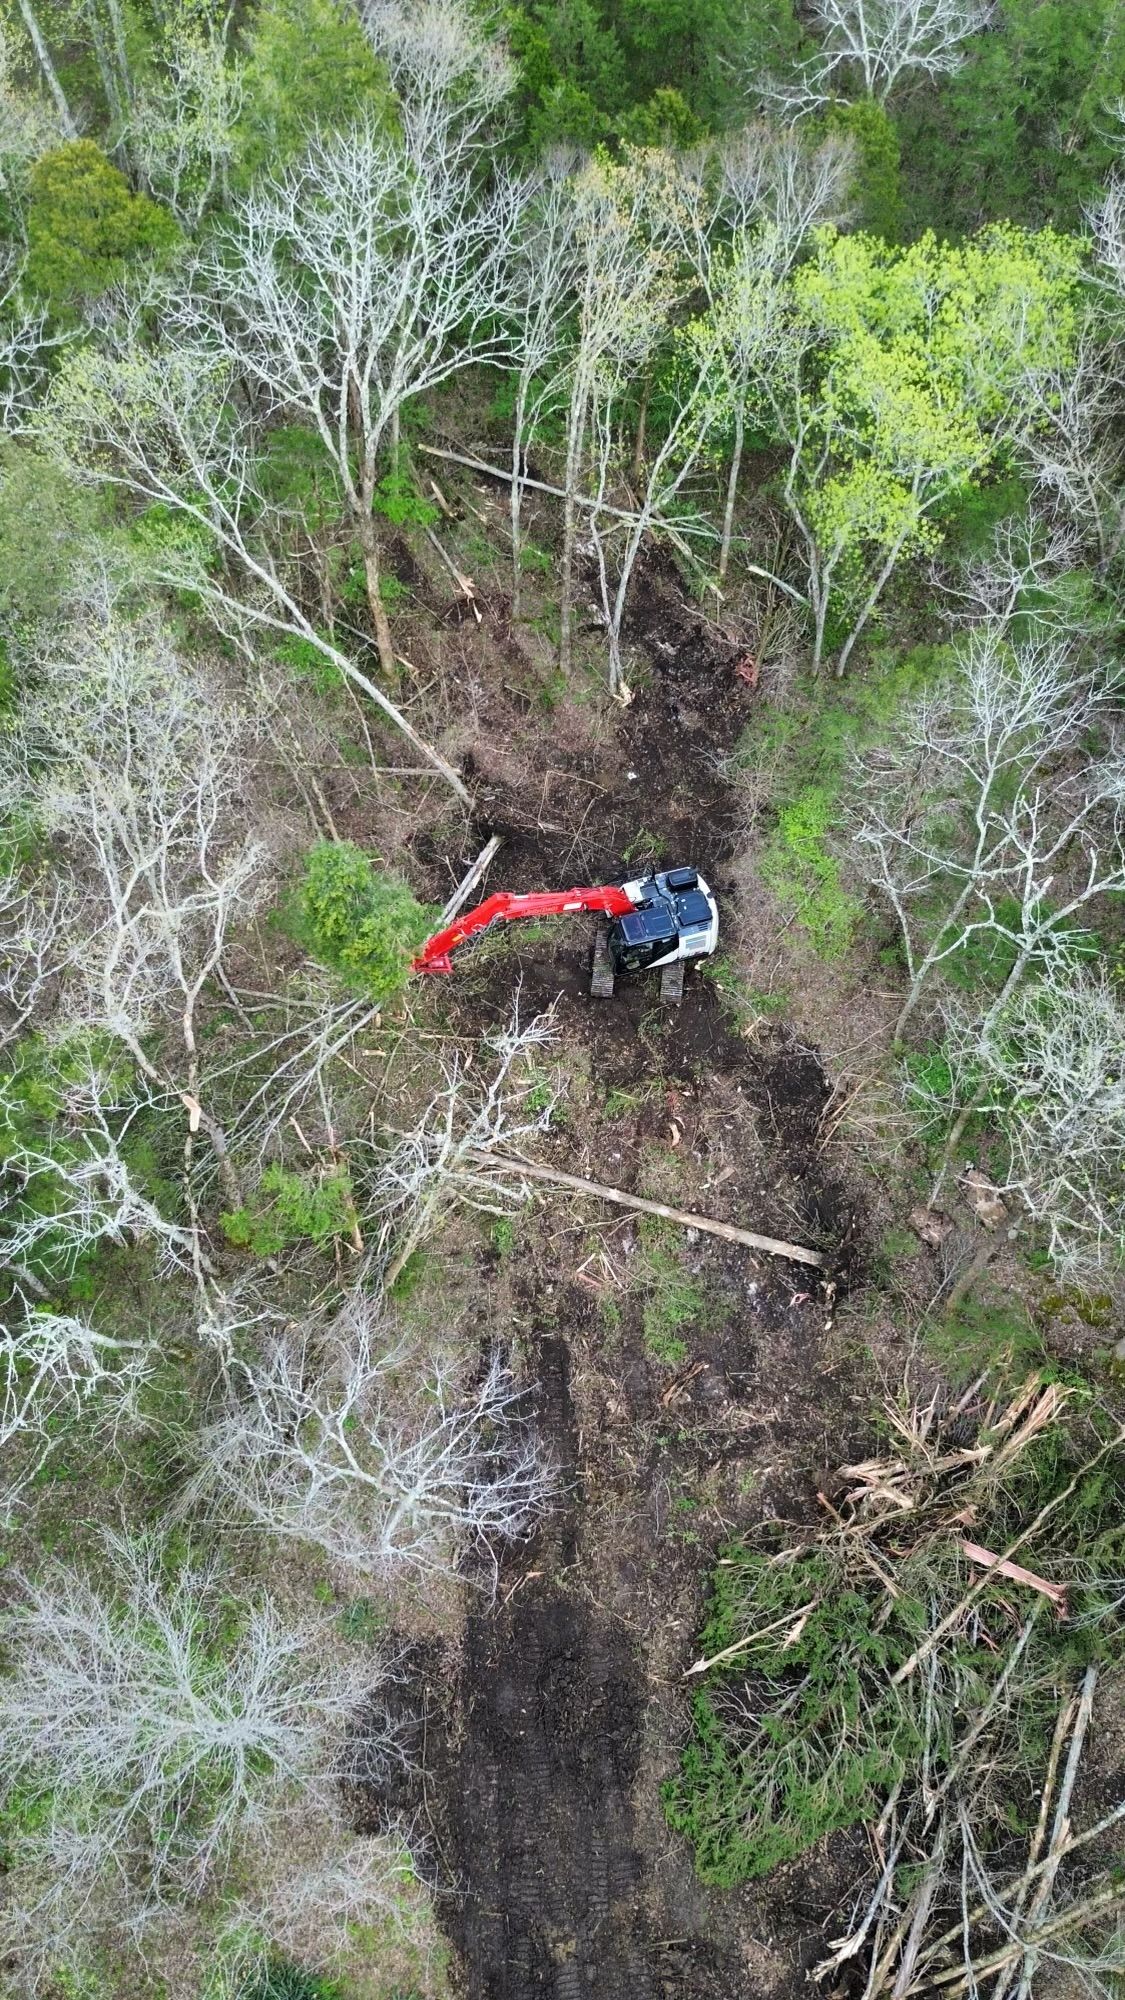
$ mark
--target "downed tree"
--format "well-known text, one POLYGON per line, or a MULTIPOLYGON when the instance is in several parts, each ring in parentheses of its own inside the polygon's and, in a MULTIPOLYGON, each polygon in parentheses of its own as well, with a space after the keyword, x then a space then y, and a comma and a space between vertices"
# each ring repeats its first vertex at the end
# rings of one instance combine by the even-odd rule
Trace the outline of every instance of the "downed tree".
MULTIPOLYGON (((434 445, 418 444, 417 449, 422 453, 463 467, 506 484, 512 479, 510 469, 497 467, 479 458, 434 445)), ((682 553, 687 553, 683 537, 692 533, 710 540, 717 539, 716 530, 685 515, 675 520, 664 518, 654 519, 652 525, 664 533, 682 553)), ((638 510, 619 507, 601 497, 576 493, 571 496, 574 504, 590 512, 635 526, 639 520, 638 510)), ((808 602, 803 593, 770 571, 747 561, 742 564, 748 572, 773 584, 796 603, 803 606, 808 602)), ((566 489, 535 478, 525 473, 520 478, 521 487, 563 500, 567 499, 566 489)))
POLYGON ((820 1252, 661 1203, 554 1169, 495 1153, 474 1151, 470 1156, 480 1165, 486 1165, 501 1174, 509 1173, 561 1187, 690 1228, 695 1228, 751 1249, 820 1269, 824 1267, 826 1257, 820 1252))

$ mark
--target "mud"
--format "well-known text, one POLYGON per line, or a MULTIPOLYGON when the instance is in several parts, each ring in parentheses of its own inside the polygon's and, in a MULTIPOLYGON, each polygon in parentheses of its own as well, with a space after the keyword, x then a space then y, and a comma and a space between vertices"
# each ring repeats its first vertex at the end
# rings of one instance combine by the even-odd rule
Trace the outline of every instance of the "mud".
MULTIPOLYGON (((530 940, 513 931, 466 960, 442 997, 451 1023, 471 1034, 508 1017, 516 988, 525 1015, 555 1004, 564 1047, 578 1051, 595 1093, 637 1092, 632 1116, 583 1136, 604 1179, 635 1188, 671 1148, 694 1206, 826 1249, 835 1268, 828 1280, 700 1237, 686 1257, 710 1303, 678 1375, 646 1349, 639 1298, 594 1296, 582 1274, 590 1239, 603 1243, 622 1268, 637 1251, 636 1220, 616 1213, 532 1246, 512 1282, 511 1319, 521 1330, 544 1436, 560 1468, 560 1500, 539 1544, 508 1557, 495 1604, 470 1612, 451 1698, 428 1672, 427 1797, 444 1922, 457 1952, 456 1987, 469 2000, 778 2000, 802 1987, 832 1879, 824 1861, 754 1894, 713 1897, 698 1887, 687 1848, 666 1832, 658 1785, 673 1766, 684 1721, 683 1669, 690 1657, 703 1582, 724 1536, 767 1515, 809 1518, 817 1503, 809 1468, 837 1461, 859 1401, 848 1373, 825 1362, 835 1291, 861 1254, 862 1221, 824 1129, 833 1086, 816 1053, 780 1031, 744 1038, 711 983, 691 972, 680 1008, 662 1011, 652 981, 620 981, 612 1003, 590 1001, 583 941, 571 926, 530 940)), ((722 899, 738 827, 726 766, 758 699, 734 671, 740 649, 684 605, 668 572, 651 566, 638 584, 630 638, 648 658, 643 684, 601 745, 525 711, 524 775, 477 775, 483 813, 458 850, 416 841, 413 864, 441 897, 492 831, 505 836, 494 884, 517 890, 625 878, 644 869, 637 838, 652 844, 658 865, 695 864, 722 899)))

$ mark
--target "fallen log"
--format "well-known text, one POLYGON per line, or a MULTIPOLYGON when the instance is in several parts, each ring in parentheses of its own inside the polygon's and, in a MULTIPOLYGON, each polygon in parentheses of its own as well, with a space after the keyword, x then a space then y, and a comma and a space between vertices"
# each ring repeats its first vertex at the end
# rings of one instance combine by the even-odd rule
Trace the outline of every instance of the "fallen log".
POLYGON ((698 1229, 748 1248, 819 1269, 824 1268, 825 1258, 822 1253, 782 1240, 763 1235, 557 1170, 493 1152, 473 1149, 468 1155, 475 1163, 598 1198, 624 1208, 652 1215, 685 1227, 698 1229))

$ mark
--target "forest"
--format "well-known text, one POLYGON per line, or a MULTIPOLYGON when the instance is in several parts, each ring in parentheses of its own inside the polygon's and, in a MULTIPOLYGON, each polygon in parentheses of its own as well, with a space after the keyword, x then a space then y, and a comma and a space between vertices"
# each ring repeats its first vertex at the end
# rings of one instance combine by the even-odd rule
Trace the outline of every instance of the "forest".
POLYGON ((1122 2000, 1125 1962, 1125 13, 1118 0, 0 0, 0 1991, 22 2000, 1122 2000), (636 938, 681 868, 674 966, 636 938), (446 948, 433 938, 492 894, 534 900, 446 948))

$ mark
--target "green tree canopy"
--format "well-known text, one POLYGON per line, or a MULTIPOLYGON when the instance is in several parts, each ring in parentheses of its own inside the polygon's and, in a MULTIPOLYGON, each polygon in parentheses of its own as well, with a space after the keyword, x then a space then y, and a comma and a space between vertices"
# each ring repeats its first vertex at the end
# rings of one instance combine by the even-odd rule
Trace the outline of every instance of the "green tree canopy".
POLYGON ((1115 156, 1117 126, 1112 107, 1125 97, 1125 11, 1118 0, 998 0, 994 26, 970 44, 964 66, 954 75, 910 98, 899 113, 909 220, 914 228, 932 224, 948 232, 968 232, 999 215, 1031 226, 1047 220, 1076 229, 1115 156))
POLYGON ((392 99, 385 71, 362 30, 356 10, 344 0, 259 0, 244 35, 243 107, 237 131, 237 182, 243 186, 259 171, 276 171, 301 156, 313 132, 342 128, 369 110, 389 112, 392 99))
POLYGON ((766 273, 739 294, 739 312, 760 317, 762 333, 755 355, 759 422, 790 446, 784 496, 806 545, 820 658, 830 601, 851 621, 843 661, 901 557, 934 550, 941 538, 941 523, 960 499, 1005 466, 1018 435, 1036 422, 1038 398, 1052 395, 1073 358, 1079 318, 1080 243, 1048 229, 1034 234, 996 223, 959 248, 928 234, 900 251, 873 237, 818 231, 814 257, 795 273, 786 295, 766 273))
POLYGON ((406 884, 378 873, 367 855, 355 843, 323 841, 311 849, 298 895, 295 928, 300 942, 354 992, 376 1003, 388 998, 406 982, 411 960, 433 928, 432 913, 416 901, 406 884))
POLYGON ((141 256, 170 251, 179 240, 179 229, 169 212, 142 194, 134 194, 125 178, 92 140, 78 139, 43 154, 30 168, 29 189, 27 283, 57 311, 68 311, 79 299, 98 296, 119 278, 130 263, 141 256))

